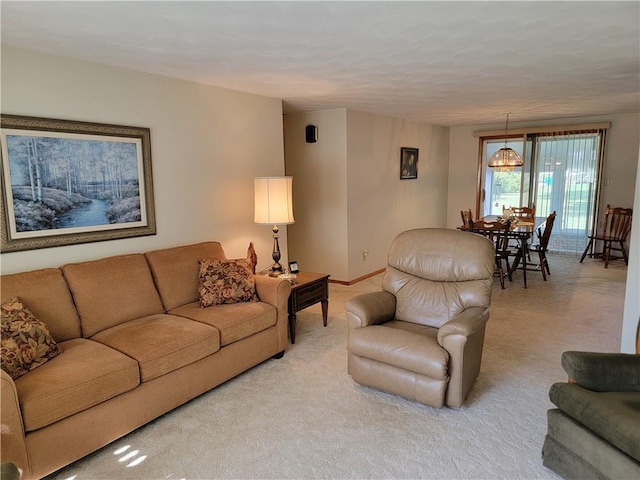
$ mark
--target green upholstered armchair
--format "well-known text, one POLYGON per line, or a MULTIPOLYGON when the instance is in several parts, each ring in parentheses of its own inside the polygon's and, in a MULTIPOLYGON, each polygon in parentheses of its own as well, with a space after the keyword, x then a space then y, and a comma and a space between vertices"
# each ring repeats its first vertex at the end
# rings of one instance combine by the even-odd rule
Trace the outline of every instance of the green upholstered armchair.
POLYGON ((562 366, 569 376, 569 382, 553 384, 548 395, 556 408, 548 410, 548 429, 542 452, 543 464, 564 478, 587 479, 640 479, 640 355, 628 354, 581 352, 569 351, 562 354, 562 366))

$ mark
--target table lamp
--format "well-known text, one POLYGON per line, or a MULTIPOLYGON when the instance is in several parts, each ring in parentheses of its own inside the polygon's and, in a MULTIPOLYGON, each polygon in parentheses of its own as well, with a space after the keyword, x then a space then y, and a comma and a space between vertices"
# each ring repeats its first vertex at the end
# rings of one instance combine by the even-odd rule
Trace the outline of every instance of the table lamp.
POLYGON ((279 231, 278 224, 290 224, 294 223, 293 209, 292 204, 292 176, 284 177, 260 177, 254 179, 254 197, 255 199, 254 222, 258 224, 268 225, 272 225, 273 235, 274 240, 272 257, 274 262, 270 269, 269 275, 275 277, 284 273, 282 265, 279 262, 281 255, 279 245, 279 231))

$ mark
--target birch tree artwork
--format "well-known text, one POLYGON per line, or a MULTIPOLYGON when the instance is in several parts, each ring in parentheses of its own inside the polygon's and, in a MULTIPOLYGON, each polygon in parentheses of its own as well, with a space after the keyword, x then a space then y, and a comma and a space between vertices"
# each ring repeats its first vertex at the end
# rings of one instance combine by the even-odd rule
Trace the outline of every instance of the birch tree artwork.
POLYGON ((143 236, 156 234, 156 229, 151 161, 151 132, 149 128, 5 114, 0 114, 0 171, 2 175, 0 183, 0 252, 4 253, 143 236))
POLYGON ((78 138, 69 135, 7 134, 5 138, 11 184, 13 218, 16 232, 27 232, 85 227, 93 227, 140 222, 142 218, 140 189, 141 167, 138 145, 135 140, 120 139, 78 138))

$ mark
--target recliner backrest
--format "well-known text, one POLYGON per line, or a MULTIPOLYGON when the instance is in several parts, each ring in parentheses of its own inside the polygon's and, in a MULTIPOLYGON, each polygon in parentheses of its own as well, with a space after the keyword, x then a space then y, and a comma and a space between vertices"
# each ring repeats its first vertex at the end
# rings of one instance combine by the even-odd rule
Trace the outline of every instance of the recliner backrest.
POLYGON ((402 232, 393 241, 388 254, 388 266, 384 276, 382 288, 396 296, 396 319, 438 328, 470 307, 486 307, 490 306, 494 266, 494 246, 489 240, 481 236, 457 230, 436 228, 422 228, 402 232))

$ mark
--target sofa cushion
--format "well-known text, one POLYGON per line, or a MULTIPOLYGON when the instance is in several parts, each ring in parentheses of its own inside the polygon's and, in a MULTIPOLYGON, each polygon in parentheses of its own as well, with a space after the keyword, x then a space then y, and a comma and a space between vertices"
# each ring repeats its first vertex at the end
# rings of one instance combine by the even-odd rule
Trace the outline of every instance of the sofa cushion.
POLYGON ((141 381, 145 382, 192 363, 218 351, 220 347, 219 332, 210 326, 181 317, 163 314, 157 314, 130 321, 103 331, 93 336, 92 340, 105 344, 137 360, 140 370, 141 381))
POLYGON ((46 325, 35 317, 18 297, 14 297, 1 305, 1 366, 14 380, 45 363, 61 353, 60 348, 51 336, 46 325))
POLYGON ((197 261, 201 258, 211 258, 221 260, 226 259, 222 246, 217 242, 205 242, 196 244, 152 251, 145 253, 156 284, 166 310, 168 311, 178 306, 187 304, 198 300, 198 274, 199 266, 197 261))
POLYGON ((81 337, 80 320, 72 299, 67 283, 59 268, 48 268, 44 269, 7 275, 2 275, 0 294, 2 304, 8 301, 13 297, 18 297, 29 306, 30 311, 39 319, 46 323, 53 339, 59 342, 81 337))
POLYGON ((200 308, 199 301, 173 309, 170 313, 208 324, 220 331, 220 345, 225 346, 264 330, 276 324, 277 318, 277 312, 275 306, 262 302, 250 302, 220 305, 207 308, 200 308))
POLYGON ((348 350, 351 354, 420 374, 439 380, 448 380, 448 368, 449 356, 446 350, 439 346, 436 339, 430 334, 424 334, 413 331, 381 325, 375 325, 356 329, 350 332, 348 340, 348 350))
POLYGON ((59 343, 62 352, 59 356, 15 381, 26 431, 32 431, 46 426, 135 388, 139 383, 139 373, 137 361, 102 344, 85 339, 74 339, 59 343))
POLYGON ((548 409, 547 414, 548 429, 542 449, 543 465, 559 474, 563 479, 635 479, 640 478, 640 464, 629 456, 558 409, 548 409))
POLYGON ((576 384, 560 383, 554 383, 551 388, 549 394, 550 399, 558 408, 593 432, 606 440, 624 452, 640 462, 640 408, 640 394, 636 392, 596 392, 588 390, 576 384))
POLYGON ((429 326, 396 320, 383 323, 385 327, 394 328, 416 333, 421 335, 425 335, 437 339, 439 329, 429 326))
POLYGON ((83 336, 90 337, 103 330, 128 321, 153 314, 164 313, 164 309, 152 277, 151 272, 144 255, 140 254, 132 254, 111 257, 94 261, 66 265, 61 268, 67 280, 80 316, 83 336))
POLYGON ((246 259, 225 260, 205 259, 199 259, 199 266, 198 289, 201 307, 208 307, 216 305, 237 303, 241 302, 258 301, 255 286, 254 276, 252 272, 252 264, 246 259))

